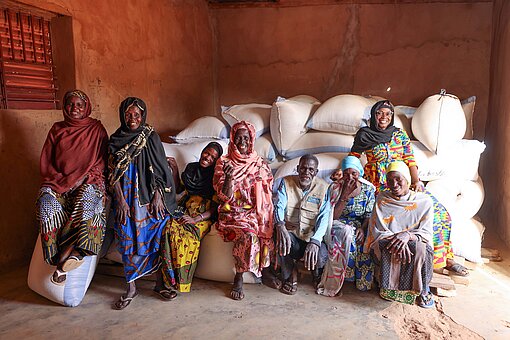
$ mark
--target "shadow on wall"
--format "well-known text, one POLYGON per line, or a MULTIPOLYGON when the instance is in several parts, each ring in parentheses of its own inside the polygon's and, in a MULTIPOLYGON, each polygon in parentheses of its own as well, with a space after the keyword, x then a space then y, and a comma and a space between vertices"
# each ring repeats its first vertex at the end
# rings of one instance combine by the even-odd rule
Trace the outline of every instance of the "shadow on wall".
POLYGON ((38 230, 35 221, 35 202, 40 184, 39 171, 39 163, 40 153, 47 134, 53 123, 62 119, 61 111, 0 110, 1 125, 0 130, 0 177, 2 195, 0 209, 0 250, 0 272, 4 272, 15 266, 28 263, 31 257, 38 230))

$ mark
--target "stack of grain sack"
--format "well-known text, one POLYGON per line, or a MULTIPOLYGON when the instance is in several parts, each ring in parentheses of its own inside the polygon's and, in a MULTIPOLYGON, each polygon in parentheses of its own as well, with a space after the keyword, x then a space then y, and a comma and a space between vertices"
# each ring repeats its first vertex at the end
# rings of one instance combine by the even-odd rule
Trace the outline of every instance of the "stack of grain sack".
MULTIPOLYGON (((299 157, 308 153, 317 155, 319 162, 319 176, 328 180, 331 172, 340 167, 340 163, 350 150, 356 133, 359 128, 368 124, 372 105, 381 98, 345 94, 333 97, 321 104, 316 98, 304 95, 287 98, 278 97, 272 105, 262 104, 247 104, 222 107, 221 117, 208 116, 197 119, 173 139, 179 144, 164 144, 167 155, 176 158, 180 171, 184 170, 187 163, 197 161, 203 148, 211 140, 219 141, 227 152, 230 125, 240 120, 250 121, 255 127, 257 138, 254 149, 267 161, 275 176, 275 190, 283 177, 295 173, 299 157)), ((455 253, 473 262, 480 262, 481 238, 485 228, 475 216, 481 206, 484 196, 483 183, 478 174, 479 159, 486 146, 473 138, 472 116, 476 97, 470 97, 462 102, 455 96, 443 93, 429 97, 419 107, 395 106, 395 125, 405 130, 411 138, 421 181, 428 182, 426 186, 450 212, 453 222, 451 239, 455 253)))

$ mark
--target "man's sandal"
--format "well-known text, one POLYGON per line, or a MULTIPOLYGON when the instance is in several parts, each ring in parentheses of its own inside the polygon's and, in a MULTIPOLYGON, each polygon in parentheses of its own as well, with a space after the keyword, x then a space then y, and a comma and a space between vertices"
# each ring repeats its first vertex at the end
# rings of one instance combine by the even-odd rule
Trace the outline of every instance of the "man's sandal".
POLYGON ((295 295, 297 291, 297 281, 293 282, 289 281, 285 281, 281 289, 279 290, 283 293, 287 295, 295 295))

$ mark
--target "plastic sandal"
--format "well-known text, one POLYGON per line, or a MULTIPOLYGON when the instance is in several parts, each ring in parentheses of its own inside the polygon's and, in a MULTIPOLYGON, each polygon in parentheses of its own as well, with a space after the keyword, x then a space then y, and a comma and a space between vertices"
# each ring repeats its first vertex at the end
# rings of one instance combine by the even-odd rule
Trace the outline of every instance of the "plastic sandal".
POLYGON ((62 267, 62 270, 66 272, 73 270, 81 266, 83 263, 84 262, 83 257, 79 256, 72 255, 68 257, 68 259, 63 263, 62 267))
POLYGON ((50 281, 54 284, 59 286, 63 286, 65 284, 66 278, 66 273, 67 272, 56 269, 55 271, 50 278, 50 281), (63 276, 63 280, 62 281, 58 280, 61 279, 63 276), (55 274, 57 274, 56 277, 55 279, 55 274))
POLYGON ((423 294, 419 296, 418 305, 419 307, 427 309, 434 308, 435 306, 434 298, 433 297, 432 293, 427 293, 429 294, 423 295, 423 294))
POLYGON ((133 299, 137 297, 138 296, 138 292, 137 291, 133 297, 126 297, 123 295, 122 294, 118 301, 115 302, 112 307, 116 310, 122 310, 129 306, 133 299))

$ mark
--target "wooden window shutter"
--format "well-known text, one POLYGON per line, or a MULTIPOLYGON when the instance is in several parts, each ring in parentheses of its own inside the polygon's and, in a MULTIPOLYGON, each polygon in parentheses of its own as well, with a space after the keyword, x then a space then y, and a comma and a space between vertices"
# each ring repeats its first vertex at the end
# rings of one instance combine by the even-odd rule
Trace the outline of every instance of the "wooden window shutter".
POLYGON ((56 97, 57 88, 55 82, 50 33, 50 21, 44 18, 25 13, 2 8, 0 16, 0 53, 1 107, 7 109, 56 109, 58 101, 56 97))

